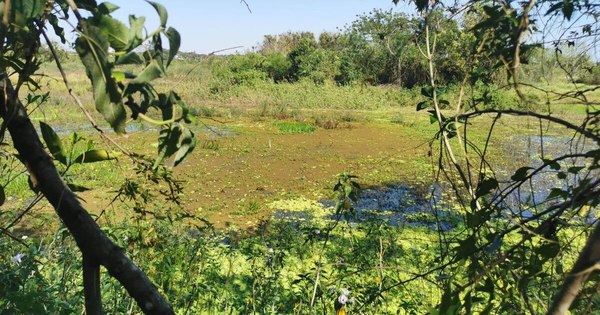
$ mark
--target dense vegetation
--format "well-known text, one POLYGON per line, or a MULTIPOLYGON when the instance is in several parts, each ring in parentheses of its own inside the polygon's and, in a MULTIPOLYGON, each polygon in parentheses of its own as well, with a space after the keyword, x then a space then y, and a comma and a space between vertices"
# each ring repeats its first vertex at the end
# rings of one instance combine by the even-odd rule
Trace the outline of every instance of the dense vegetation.
POLYGON ((178 53, 179 33, 167 25, 166 8, 153 2, 162 24, 153 34, 142 33, 143 19, 132 17, 129 27, 109 17, 115 6, 87 1, 4 1, 2 5, 3 67, 2 151, 0 233, 0 313, 103 313, 175 312, 182 314, 246 313, 261 314, 352 313, 365 314, 564 313, 569 306, 574 313, 590 313, 600 307, 597 294, 598 192, 600 69, 591 52, 595 46, 597 5, 575 1, 501 2, 474 1, 452 8, 435 1, 415 1, 418 16, 374 9, 332 34, 290 33, 266 36, 257 51, 225 56, 178 53), (58 19, 78 9, 91 14, 79 20, 75 52, 63 51, 45 37, 44 22, 61 34, 58 19), (282 159, 282 176, 275 182, 264 182, 275 170, 245 172, 235 164, 259 165, 282 159), (310 147, 332 157, 285 151, 318 136, 333 140, 310 147), (369 141, 381 146, 351 142, 344 151, 331 144, 356 135, 353 129, 375 135, 369 141), (20 127, 38 119, 44 145, 20 127), (104 119, 116 133, 142 130, 124 138, 108 132, 99 121, 104 119), (77 192, 93 215, 89 217, 71 192, 77 192), (228 142, 226 132, 253 144, 228 142), (230 220, 224 223, 210 220, 223 211, 230 220), (560 40, 537 44, 537 39, 552 35, 560 40), (562 21, 581 21, 556 32, 562 21), (301 160, 300 177, 293 173, 295 160, 301 160), (399 140, 384 141, 392 129, 399 140), (59 225, 50 211, 53 207, 62 219, 59 225), (212 159, 217 162, 204 167, 199 162, 212 159), (336 160, 351 164, 329 167, 336 160), (64 109, 79 105, 83 112, 64 109), (219 194, 208 195, 211 184, 219 194), (197 201, 205 194, 211 202, 197 201), (102 200, 96 208, 90 199, 102 200), (253 143, 264 140, 263 149, 253 143))

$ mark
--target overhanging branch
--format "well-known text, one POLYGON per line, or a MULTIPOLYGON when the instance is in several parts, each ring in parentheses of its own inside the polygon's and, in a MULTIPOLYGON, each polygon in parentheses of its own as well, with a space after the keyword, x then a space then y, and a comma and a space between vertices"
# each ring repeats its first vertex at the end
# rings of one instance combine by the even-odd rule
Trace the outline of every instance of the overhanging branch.
POLYGON ((30 176, 36 179, 39 189, 54 208, 56 212, 72 234, 87 263, 94 265, 102 265, 108 270, 109 274, 119 281, 146 314, 174 314, 173 309, 150 280, 124 253, 123 249, 119 247, 106 236, 89 214, 81 205, 75 195, 63 181, 56 169, 51 158, 44 148, 37 133, 20 101, 15 96, 14 89, 5 75, 0 82, 0 115, 10 134, 15 148, 18 152, 21 160, 30 171, 30 176))

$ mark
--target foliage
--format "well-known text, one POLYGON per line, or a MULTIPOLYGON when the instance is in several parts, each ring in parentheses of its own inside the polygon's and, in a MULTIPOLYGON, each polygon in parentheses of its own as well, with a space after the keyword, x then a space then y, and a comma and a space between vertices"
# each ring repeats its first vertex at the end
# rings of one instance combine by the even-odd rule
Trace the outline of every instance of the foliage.
MULTIPOLYGON (((3 150, 3 156, 16 156, 25 166, 29 175, 29 186, 37 195, 27 208, 2 230, 5 235, 12 235, 7 231, 16 224, 45 196, 75 240, 82 255, 83 283, 87 313, 104 313, 98 285, 100 265, 104 266, 128 291, 145 312, 173 313, 171 307, 144 274, 133 263, 103 232, 79 202, 74 192, 88 190, 83 186, 75 184, 68 175, 69 169, 77 165, 111 160, 124 155, 145 166, 148 173, 160 172, 163 161, 173 156, 173 165, 179 164, 195 147, 195 135, 187 126, 193 119, 181 98, 174 91, 162 92, 151 83, 163 75, 179 50, 181 39, 177 30, 167 26, 168 16, 166 9, 161 4, 150 1, 146 2, 157 12, 160 24, 154 32, 147 33, 144 27, 145 18, 129 15, 129 26, 110 15, 120 7, 107 2, 65 0, 61 1, 4 1, 0 8, 1 19, 0 34, 2 44, 0 48, 2 97, 0 139, 4 145, 5 133, 10 134, 13 149, 3 150), (100 128, 70 85, 60 58, 66 55, 56 48, 47 33, 50 26, 62 43, 66 43, 64 25, 59 20, 68 20, 71 13, 75 16, 76 26, 66 23, 76 34, 73 46, 89 80, 96 110, 117 134, 125 134, 128 117, 141 119, 161 127, 158 143, 158 154, 154 163, 137 157, 121 147, 100 128), (55 62, 66 88, 89 122, 107 142, 113 143, 118 152, 94 148, 93 143, 89 141, 83 150, 79 151, 83 139, 74 132, 71 136, 66 144, 49 124, 40 121, 40 128, 47 150, 42 145, 30 118, 32 112, 28 105, 44 106, 49 97, 49 93, 41 93, 37 79, 42 62, 55 62), (163 38, 168 42, 169 51, 163 49, 163 38), (42 38, 46 41, 47 48, 41 49, 42 38), (158 119, 147 116, 151 113, 162 117, 158 119), (58 167, 52 163, 51 157, 58 163, 58 167), (30 91, 25 98, 25 87, 30 91)), ((40 312, 43 308, 39 305, 33 305, 34 309, 28 309, 18 297, 5 305, 7 309, 16 308, 26 312, 40 312)), ((35 268, 30 265, 20 270, 25 280, 29 275, 40 278, 35 268)), ((16 280, 10 290, 19 290, 23 283, 16 280)), ((18 255, 11 261, 21 265, 22 257, 18 255)), ((0 190, 3 204, 5 200, 2 185, 0 190)))
MULTIPOLYGON (((549 24, 598 14, 596 8, 567 1, 553 4, 545 2, 536 6, 535 1, 518 3, 508 2, 468 2, 469 14, 480 15, 472 29, 474 40, 469 54, 464 56, 465 66, 460 68, 474 70, 452 75, 463 79, 460 91, 484 91, 469 102, 458 99, 452 102, 446 97, 442 72, 438 69, 445 65, 435 56, 448 54, 441 40, 446 31, 437 27, 441 2, 415 1, 423 20, 424 30, 423 52, 429 66, 429 84, 420 90, 426 99, 417 104, 417 110, 428 109, 430 121, 439 127, 434 139, 439 140, 439 174, 450 182, 463 208, 465 225, 464 234, 450 242, 440 231, 440 268, 452 270, 444 287, 444 292, 434 313, 490 313, 495 310, 500 312, 537 313, 547 310, 552 314, 564 314, 570 308, 586 313, 586 307, 574 300, 579 291, 592 309, 599 300, 586 294, 596 285, 584 283, 595 269, 598 239, 597 207, 600 202, 597 181, 599 132, 597 126, 598 112, 587 97, 596 87, 580 89, 574 81, 587 55, 583 53, 566 58, 556 44, 556 63, 573 85, 567 92, 554 91, 531 81, 533 87, 546 94, 547 111, 539 107, 535 96, 524 94, 521 67, 532 56, 538 57, 534 48, 542 45, 525 41, 528 30, 537 31, 539 21, 532 18, 536 14, 544 16, 549 24), (539 121, 539 156, 533 156, 511 174, 499 174, 487 155, 494 145, 495 125, 505 116, 530 117, 539 121), (552 114, 551 106, 568 95, 578 95, 573 100, 587 107, 587 115, 576 125, 552 114), (565 146, 572 141, 588 143, 570 150, 565 149, 551 155, 544 152, 548 139, 547 128, 553 124, 568 128, 572 134, 571 140, 564 140, 565 146), (521 111, 507 108, 489 79, 498 69, 505 72, 508 85, 516 92, 519 107, 530 109, 521 111), (495 115, 489 126, 488 137, 483 146, 475 146, 470 135, 472 120, 487 113, 495 115), (539 192, 544 183, 543 171, 554 177, 556 185, 547 192, 539 192), (456 115, 450 117, 441 109, 445 106, 453 106, 456 115), (592 208, 595 214, 587 216, 592 208), (589 241, 583 248, 585 237, 589 241)), ((578 38, 574 29, 562 29, 563 42, 570 46, 595 44, 593 32, 584 25, 584 37, 578 38)), ((540 37, 547 35, 542 28, 540 37)))

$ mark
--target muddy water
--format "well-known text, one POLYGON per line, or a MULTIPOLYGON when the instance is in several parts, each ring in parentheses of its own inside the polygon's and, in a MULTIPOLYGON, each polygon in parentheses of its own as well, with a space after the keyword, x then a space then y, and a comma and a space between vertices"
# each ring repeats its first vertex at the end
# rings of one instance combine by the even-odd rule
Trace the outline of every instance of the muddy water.
MULTIPOLYGON (((533 205, 539 204, 547 199, 552 189, 558 188, 563 190, 567 190, 578 185, 578 182, 586 176, 590 178, 597 178, 600 174, 599 170, 592 170, 590 174, 586 174, 585 165, 591 161, 579 157, 566 159, 559 162, 560 169, 554 169, 547 167, 542 171, 535 174, 529 182, 521 188, 516 190, 507 198, 505 203, 514 209, 520 209, 519 215, 525 218, 535 215, 539 211, 545 210, 550 204, 556 204, 560 199, 538 207, 533 205), (572 167, 584 169, 577 174, 568 172, 572 167), (556 177, 560 172, 565 173, 567 178, 556 177)), ((564 136, 548 135, 541 136, 537 135, 527 136, 520 135, 512 137, 505 145, 505 150, 512 153, 511 164, 501 166, 508 171, 503 171, 503 175, 507 180, 519 166, 528 166, 536 169, 544 164, 544 160, 554 159, 564 155, 581 153, 598 148, 593 142, 564 136)), ((595 213, 589 212, 590 218, 595 218, 595 213)))

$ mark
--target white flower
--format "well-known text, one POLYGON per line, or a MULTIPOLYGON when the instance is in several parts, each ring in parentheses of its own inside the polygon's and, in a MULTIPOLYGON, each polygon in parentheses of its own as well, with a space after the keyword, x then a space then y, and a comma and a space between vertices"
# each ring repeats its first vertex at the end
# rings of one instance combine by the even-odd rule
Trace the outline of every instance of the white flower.
POLYGON ((19 264, 22 262, 23 257, 27 256, 26 255, 22 253, 18 253, 18 254, 13 257, 12 257, 11 261, 14 263, 19 264))
POLYGON ((273 248, 269 248, 268 251, 269 254, 273 254, 274 252, 273 248))
POLYGON ((20 238, 23 240, 24 240, 28 239, 28 236, 26 235, 24 235, 20 238))
POLYGON ((353 304, 354 304, 355 301, 355 297, 350 297, 350 300, 349 298, 348 303, 353 304))
POLYGON ((350 292, 349 291, 347 288, 342 288, 340 289, 341 295, 343 295, 348 296, 350 292))
POLYGON ((343 294, 338 297, 338 302, 340 305, 344 305, 347 301, 348 300, 347 296, 343 294))
POLYGON ((313 232, 317 235, 321 234, 320 233, 320 230, 318 229, 317 229, 313 232))

